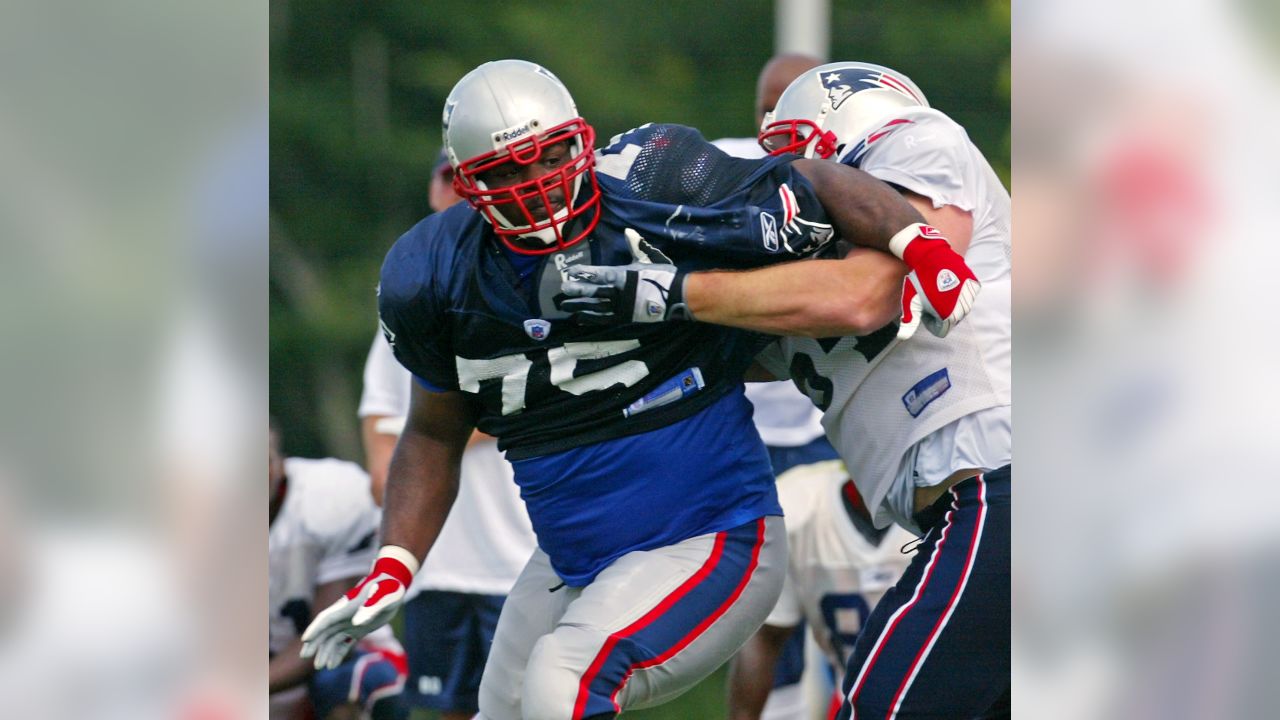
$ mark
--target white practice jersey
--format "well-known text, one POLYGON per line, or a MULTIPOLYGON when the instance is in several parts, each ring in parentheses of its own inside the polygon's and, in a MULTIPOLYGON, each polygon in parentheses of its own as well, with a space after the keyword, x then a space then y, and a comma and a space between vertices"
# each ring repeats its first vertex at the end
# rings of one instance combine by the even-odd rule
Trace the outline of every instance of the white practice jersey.
POLYGON ((901 550, 917 538, 898 526, 876 531, 864 520, 858 528, 843 501, 843 487, 849 477, 842 461, 827 461, 793 468, 778 477, 779 497, 785 513, 789 550, 788 577, 778 604, 765 623, 786 628, 807 621, 833 668, 844 668, 858 631, 886 591, 896 583, 912 559, 901 550))
MULTIPOLYGON (((973 213, 973 236, 965 257, 983 285, 971 313, 942 340, 922 328, 906 343, 897 341, 895 325, 867 336, 820 339, 785 337, 758 358, 771 373, 787 375, 823 410, 826 434, 847 464, 879 527, 894 521, 916 531, 911 519, 914 487, 939 484, 955 470, 971 468, 995 469, 1011 462, 1010 197, 993 170, 960 126, 935 109, 913 108, 894 117, 908 122, 878 127, 855 165, 876 177, 931 199, 935 207, 952 205, 973 213)), ((846 145, 856 151, 860 142, 846 145)))
MULTIPOLYGON (((781 380, 774 382, 746 383, 746 395, 754 408, 753 421, 765 445, 772 447, 796 447, 808 444, 823 434, 822 412, 813 406, 812 402, 789 381, 781 380)), ((757 159, 766 156, 755 137, 745 138, 724 138, 713 141, 714 145, 730 155, 748 159, 757 159)))
MULTIPOLYGON (((506 595, 536 547, 536 540, 510 464, 497 449, 496 440, 472 442, 463 454, 459 493, 443 528, 409 590, 410 597, 425 589, 475 594, 506 595)), ((397 419, 400 428, 408 411, 412 376, 395 359, 380 332, 374 339, 364 371, 364 388, 359 409, 360 418, 376 415, 397 419)))
MULTIPOLYGON (((369 479, 364 470, 354 463, 333 459, 286 458, 285 463, 286 486, 284 500, 269 530, 269 648, 272 653, 279 652, 301 634, 318 608, 313 606, 318 585, 344 579, 358 580, 369 572, 379 546, 377 541, 380 513, 369 492, 369 479)), ((371 639, 395 642, 388 628, 382 628, 371 639)))

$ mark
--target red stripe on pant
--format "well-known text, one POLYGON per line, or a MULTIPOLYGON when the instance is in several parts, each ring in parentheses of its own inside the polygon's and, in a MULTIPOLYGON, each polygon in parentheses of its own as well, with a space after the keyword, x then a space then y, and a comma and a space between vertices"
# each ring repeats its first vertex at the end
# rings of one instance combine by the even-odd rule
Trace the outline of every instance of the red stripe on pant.
POLYGON ((863 665, 847 697, 851 707, 850 719, 856 718, 856 701, 866 680, 879 657, 881 652, 901 620, 919 600, 928 584, 946 543, 954 510, 947 512, 946 525, 942 531, 927 569, 918 583, 911 599, 884 628, 873 651, 863 665))
POLYGON ((964 572, 958 580, 945 609, 932 630, 928 639, 916 655, 891 705, 890 718, 894 716, 911 683, 938 636, 953 612, 961 593, 966 586, 972 571, 987 513, 986 487, 981 473, 977 478, 979 493, 979 514, 969 546, 964 572))
MULTIPOLYGON (((987 510, 983 477, 980 473, 977 477, 979 492, 979 512, 966 554, 965 568, 957 580, 946 606, 940 615, 925 643, 921 646, 908 669, 889 707, 885 720, 890 720, 896 716, 896 711, 938 635, 949 619, 971 574, 985 521, 987 510)), ((852 707, 871 668, 881 649, 887 644, 892 631, 923 594, 951 526, 951 517, 957 506, 953 504, 953 510, 948 513, 946 527, 936 547, 929 571, 918 586, 915 595, 890 627, 882 634, 881 643, 865 667, 859 685, 850 693, 851 719, 856 717, 856 711, 852 707)), ((952 491, 957 500, 958 496, 952 491)))

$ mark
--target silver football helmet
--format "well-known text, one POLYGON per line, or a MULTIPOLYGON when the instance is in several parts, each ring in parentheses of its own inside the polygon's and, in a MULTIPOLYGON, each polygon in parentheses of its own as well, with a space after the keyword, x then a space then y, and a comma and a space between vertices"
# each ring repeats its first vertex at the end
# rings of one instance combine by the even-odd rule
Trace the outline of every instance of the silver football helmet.
POLYGON ((775 109, 764 117, 758 138, 760 145, 772 155, 792 153, 821 158, 839 157, 848 148, 854 154, 860 151, 857 143, 864 147, 872 133, 880 128, 888 118, 905 108, 929 106, 923 92, 906 76, 883 66, 859 62, 837 62, 820 66, 806 72, 791 83, 780 97, 775 109))
POLYGON ((569 91, 551 72, 536 64, 520 60, 498 60, 481 65, 464 76, 449 93, 443 113, 443 139, 450 164, 454 167, 454 185, 457 193, 480 211, 499 237, 513 251, 529 254, 543 254, 562 249, 584 238, 593 230, 600 216, 600 191, 594 175, 594 131, 579 115, 569 91), (508 163, 527 166, 541 159, 544 148, 566 142, 570 148, 562 163, 540 177, 498 188, 489 188, 482 178, 486 172, 508 163), (582 217, 571 229, 569 222, 582 217))

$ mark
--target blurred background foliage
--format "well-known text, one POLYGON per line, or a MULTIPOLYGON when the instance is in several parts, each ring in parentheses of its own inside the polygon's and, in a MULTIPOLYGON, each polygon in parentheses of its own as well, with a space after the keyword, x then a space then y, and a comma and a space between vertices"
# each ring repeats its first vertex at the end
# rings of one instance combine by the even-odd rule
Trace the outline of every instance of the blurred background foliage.
MULTIPOLYGON (((364 359, 376 329, 375 285, 382 258, 396 238, 427 213, 427 185, 440 143, 440 114, 446 93, 465 72, 487 60, 517 56, 545 65, 564 81, 602 144, 612 135, 646 122, 676 122, 699 128, 707 138, 753 135, 754 90, 758 70, 773 53, 775 4, 768 0, 721 2, 600 0, 596 2, 482 3, 459 0, 382 0, 373 4, 331 0, 271 0, 270 289, 270 410, 282 421, 289 454, 361 459, 356 411, 364 359)), ((913 78, 934 105, 959 121, 1007 182, 1010 147, 1010 0, 831 1, 831 60, 866 60, 894 67, 913 78)))

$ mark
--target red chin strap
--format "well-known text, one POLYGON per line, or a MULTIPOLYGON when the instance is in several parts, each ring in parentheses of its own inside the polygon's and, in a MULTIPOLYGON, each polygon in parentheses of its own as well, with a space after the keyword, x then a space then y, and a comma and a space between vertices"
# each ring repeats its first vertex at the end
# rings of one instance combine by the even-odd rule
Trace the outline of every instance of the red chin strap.
POLYGON ((455 191, 486 217, 499 239, 513 252, 529 255, 544 255, 562 250, 584 239, 595 229, 601 217, 600 190, 594 171, 594 129, 581 118, 576 118, 546 131, 460 163, 453 179, 455 191), (580 143, 582 151, 560 167, 534 179, 497 189, 481 188, 476 178, 482 173, 509 162, 527 166, 539 160, 545 148, 567 141, 580 143), (520 238, 550 229, 554 240, 544 247, 529 247, 528 242, 543 242, 540 238, 520 242, 520 238), (570 206, 567 213, 553 210, 552 192, 570 206), (535 217, 535 209, 540 209, 548 216, 540 220, 535 217), (581 181, 575 198, 574 184, 580 177, 581 181), (503 227, 504 218, 515 227, 503 227), (576 232, 568 234, 572 225, 576 232))
POLYGON ((823 159, 828 159, 835 154, 838 144, 835 134, 830 131, 822 131, 814 122, 803 119, 774 121, 759 133, 758 139, 759 145, 771 155, 797 154, 803 155, 808 144, 814 143, 814 156, 823 159), (802 129, 808 131, 802 135, 802 129))

